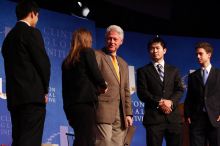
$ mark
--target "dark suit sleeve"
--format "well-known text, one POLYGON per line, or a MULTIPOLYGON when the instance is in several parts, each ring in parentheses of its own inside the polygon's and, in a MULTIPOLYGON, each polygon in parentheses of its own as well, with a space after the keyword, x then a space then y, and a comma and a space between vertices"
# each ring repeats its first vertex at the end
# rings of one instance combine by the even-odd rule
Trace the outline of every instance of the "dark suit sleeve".
POLYGON ((184 102, 184 114, 185 118, 191 117, 190 116, 190 112, 191 108, 189 108, 193 105, 191 105, 192 103, 191 99, 192 93, 192 91, 191 84, 192 86, 191 81, 191 77, 189 74, 188 78, 188 82, 187 91, 186 98, 184 102))
POLYGON ((174 89, 173 93, 170 98, 172 100, 173 104, 173 108, 176 108, 178 106, 180 97, 183 95, 184 90, 183 85, 182 83, 180 74, 178 69, 176 67, 175 72, 174 76, 175 74, 174 81, 174 89))
POLYGON ((32 29, 31 34, 31 35, 28 40, 29 40, 29 44, 30 48, 29 47, 29 52, 31 56, 31 58, 40 77, 41 77, 44 88, 45 94, 49 93, 48 92, 49 83, 50 77, 50 62, 48 57, 46 53, 46 51, 44 47, 44 42, 41 34, 39 30, 37 29, 32 29))
POLYGON ((149 84, 146 82, 148 82, 145 75, 144 68, 141 68, 137 70, 137 94, 139 98, 142 102, 155 102, 153 103, 158 104, 161 99, 162 98, 151 94, 149 91, 147 84, 149 84))
POLYGON ((98 64, 96 60, 95 54, 93 50, 94 49, 87 49, 86 53, 85 54, 85 58, 86 62, 91 78, 95 85, 105 89, 106 87, 107 89, 107 86, 103 77, 98 67, 98 64))

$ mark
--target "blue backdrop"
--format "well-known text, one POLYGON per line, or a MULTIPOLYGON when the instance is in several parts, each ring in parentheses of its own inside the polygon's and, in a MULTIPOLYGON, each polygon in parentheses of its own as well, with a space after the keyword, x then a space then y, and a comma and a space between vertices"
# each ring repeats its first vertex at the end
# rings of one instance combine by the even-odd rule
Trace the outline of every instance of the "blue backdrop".
MULTIPOLYGON (((93 33, 93 47, 98 49, 103 47, 104 43, 104 35, 105 29, 101 28, 96 28, 95 22, 74 16, 70 16, 41 9, 39 21, 37 26, 41 31, 43 35, 47 52, 49 56, 52 65, 51 72, 51 77, 49 95, 49 102, 47 106, 47 113, 43 138, 43 143, 57 144, 60 146, 67 146, 67 138, 65 134, 67 132, 72 132, 72 129, 69 127, 64 114, 62 106, 61 81, 61 62, 69 51, 72 33, 76 28, 83 27, 87 28, 93 33)), ((144 105, 138 99, 135 90, 136 89, 135 82, 135 70, 149 62, 150 60, 146 49, 147 43, 153 36, 151 35, 133 32, 125 32, 125 38, 123 44, 119 50, 118 54, 124 58, 129 64, 131 90, 132 96, 132 101, 134 117, 134 125, 138 126, 132 142, 132 146, 145 146, 145 130, 142 125, 143 113, 144 115, 143 107, 144 105)), ((219 39, 201 38, 171 36, 161 35, 167 43, 168 51, 166 55, 166 62, 174 65, 180 68, 183 82, 186 83, 189 70, 193 70, 199 67, 196 61, 194 47, 195 43, 199 41, 207 41, 211 43, 215 49, 212 63, 214 66, 219 67, 220 60, 216 57, 220 56, 220 43, 219 39)), ((0 144, 5 144, 9 146, 11 143, 11 124, 10 115, 6 108, 5 83, 5 77, 2 57, 0 54, 0 130, 0 144)), ((15 3, 5 0, 0 0, 0 48, 1 46, 6 34, 12 28, 16 22, 15 13, 15 3)), ((180 102, 184 101, 185 96, 184 94, 180 102)), ((164 142, 163 146, 165 146, 164 142)))

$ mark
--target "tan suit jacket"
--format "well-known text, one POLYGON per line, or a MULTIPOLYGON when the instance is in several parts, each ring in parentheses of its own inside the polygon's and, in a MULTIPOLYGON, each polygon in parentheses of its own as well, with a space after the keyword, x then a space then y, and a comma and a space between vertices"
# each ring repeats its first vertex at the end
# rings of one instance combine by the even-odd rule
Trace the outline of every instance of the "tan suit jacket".
POLYGON ((106 54, 103 49, 102 50, 96 51, 96 57, 98 64, 99 68, 101 71, 102 75, 107 83, 108 83, 108 90, 105 94, 101 94, 98 98, 97 118, 97 122, 100 123, 104 123, 111 124, 115 121, 116 113, 119 108, 119 101, 121 101, 122 105, 122 109, 124 120, 122 123, 125 123, 125 117, 132 114, 131 100, 129 88, 129 83, 128 66, 126 62, 120 57, 117 56, 117 60, 119 65, 120 75, 120 81, 118 80, 117 75, 111 60, 110 55, 106 54))

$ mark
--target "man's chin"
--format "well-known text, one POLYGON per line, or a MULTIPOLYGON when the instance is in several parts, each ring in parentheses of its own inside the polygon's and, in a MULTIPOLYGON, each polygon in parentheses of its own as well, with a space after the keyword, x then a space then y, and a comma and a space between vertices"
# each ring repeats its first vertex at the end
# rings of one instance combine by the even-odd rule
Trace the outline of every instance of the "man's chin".
POLYGON ((114 49, 109 48, 107 49, 109 53, 112 53, 117 51, 114 49))
POLYGON ((202 61, 198 61, 199 64, 203 64, 203 62, 202 61))

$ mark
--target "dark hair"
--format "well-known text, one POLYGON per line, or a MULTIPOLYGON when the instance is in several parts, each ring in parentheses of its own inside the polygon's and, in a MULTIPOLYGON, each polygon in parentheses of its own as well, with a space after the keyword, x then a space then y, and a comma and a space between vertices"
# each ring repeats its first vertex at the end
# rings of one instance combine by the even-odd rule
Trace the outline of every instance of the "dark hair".
POLYGON ((40 13, 39 12, 39 7, 35 1, 31 0, 23 0, 21 1, 20 1, 16 7, 16 14, 17 20, 20 20, 25 18, 30 12, 34 12, 34 14, 40 13))
POLYGON ((163 48, 166 48, 166 44, 164 40, 163 39, 159 37, 156 37, 152 39, 148 42, 148 46, 147 46, 149 51, 150 47, 151 49, 152 44, 156 43, 160 43, 163 48))
POLYGON ((207 53, 211 53, 212 55, 213 51, 213 48, 211 44, 207 42, 200 42, 195 45, 195 50, 197 50, 199 48, 203 48, 207 53))

